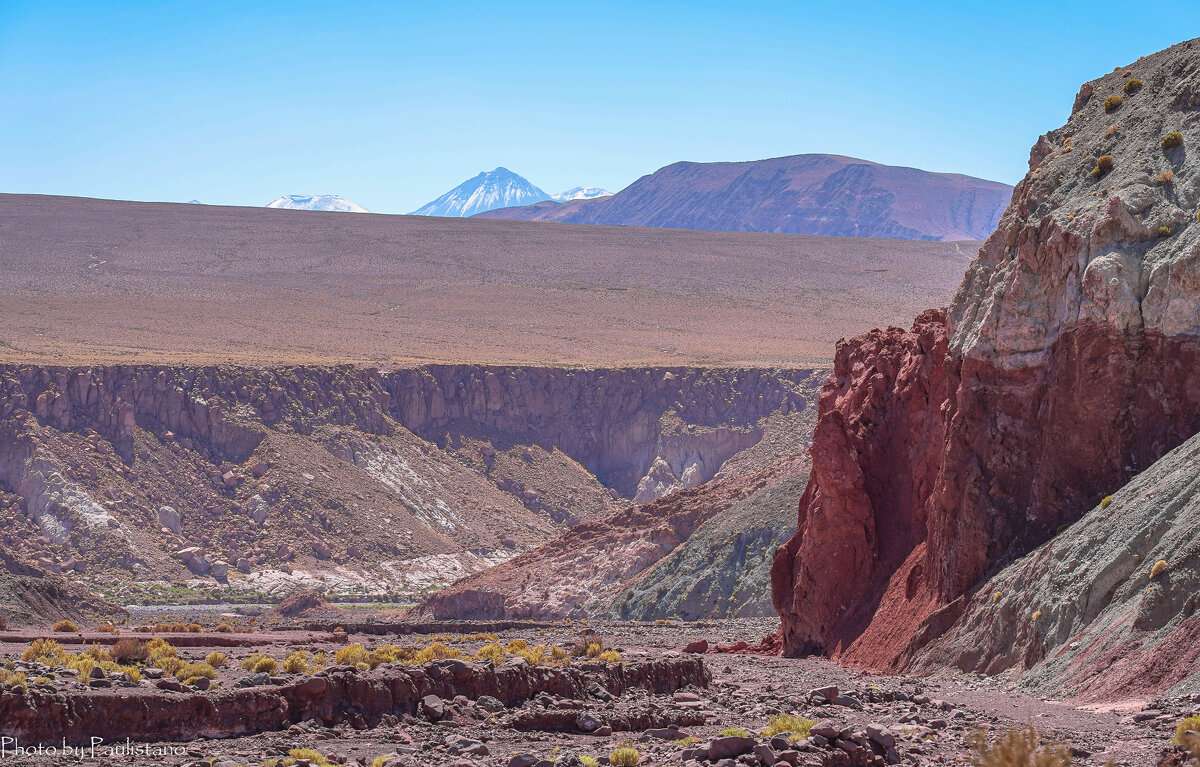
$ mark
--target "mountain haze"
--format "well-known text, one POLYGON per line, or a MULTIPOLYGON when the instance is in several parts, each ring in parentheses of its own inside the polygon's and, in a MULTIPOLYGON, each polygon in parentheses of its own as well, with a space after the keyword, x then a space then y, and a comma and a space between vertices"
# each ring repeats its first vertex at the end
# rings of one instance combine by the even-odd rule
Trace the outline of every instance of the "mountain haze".
POLYGON ((895 167, 837 155, 806 154, 750 162, 674 163, 640 179, 614 196, 489 211, 480 217, 590 224, 662 227, 707 230, 750 231, 924 240, 979 240, 991 234, 1012 194, 1011 186, 962 175, 934 173, 913 168, 895 167))

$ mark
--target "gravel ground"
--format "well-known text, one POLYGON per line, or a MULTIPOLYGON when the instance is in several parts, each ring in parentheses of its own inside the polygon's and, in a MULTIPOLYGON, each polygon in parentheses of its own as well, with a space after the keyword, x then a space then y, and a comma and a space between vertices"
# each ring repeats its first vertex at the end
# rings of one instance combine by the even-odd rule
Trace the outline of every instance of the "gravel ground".
MULTIPOLYGON (((1025 722, 1072 748, 1075 765, 1157 765, 1176 722, 1193 706, 1191 701, 1132 702, 1102 711, 1007 692, 997 681, 974 677, 944 680, 868 675, 819 658, 797 659, 709 651, 703 658, 712 675, 711 685, 658 696, 635 689, 608 701, 603 690, 576 701, 543 694, 510 708, 482 698, 439 701, 441 719, 422 706, 415 715, 390 716, 369 730, 351 719, 329 727, 315 720, 295 724, 286 731, 222 740, 197 739, 186 743, 141 744, 159 750, 155 754, 114 755, 108 752, 30 756, 0 755, 2 765, 108 764, 119 759, 129 765, 272 764, 296 748, 313 748, 331 763, 369 764, 379 756, 391 756, 389 767, 488 767, 509 765, 575 767, 571 753, 599 757, 601 765, 616 746, 627 741, 640 751, 642 765, 764 765, 792 759, 796 764, 887 764, 887 749, 879 748, 858 762, 819 737, 793 744, 758 737, 746 743, 747 752, 728 761, 699 759, 707 746, 739 739, 717 735, 724 728, 739 727, 756 736, 776 713, 794 713, 822 723, 814 731, 829 732, 852 748, 859 741, 894 739, 893 764, 967 764, 969 751, 963 737, 979 729, 996 735, 1025 722), (610 733, 604 725, 585 735, 575 725, 588 717, 602 722, 635 721, 649 725, 610 733), (821 702, 810 691, 837 686, 835 703, 821 702), (667 730, 670 721, 698 722, 667 730), (574 732, 555 731, 566 720, 574 732), (685 736, 698 739, 688 746, 677 742, 685 736)), ((688 642, 704 639, 711 648, 741 640, 755 642, 775 627, 770 618, 678 624, 594 624, 590 626, 628 661, 679 653, 688 642)), ((570 646, 582 627, 578 624, 547 624, 547 628, 503 633, 501 643, 521 638, 532 644, 570 646)), ((469 652, 487 641, 478 637, 350 637, 371 646, 387 643, 414 644, 437 639, 469 652)), ((311 635, 271 646, 268 651, 277 656, 293 647, 314 646, 311 635)), ((221 684, 233 684, 243 673, 230 669, 221 684)), ((200 656, 205 648, 187 648, 185 656, 200 656)), ((9 657, 16 648, 0 648, 9 657)))

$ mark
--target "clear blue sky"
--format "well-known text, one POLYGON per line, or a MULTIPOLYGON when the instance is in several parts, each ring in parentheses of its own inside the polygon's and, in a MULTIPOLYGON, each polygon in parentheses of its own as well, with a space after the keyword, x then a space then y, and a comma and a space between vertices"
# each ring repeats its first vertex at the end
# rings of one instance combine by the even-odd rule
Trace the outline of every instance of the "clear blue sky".
POLYGON ((867 2, 576 2, 533 3, 83 2, 0 0, 0 191, 261 206, 284 193, 338 193, 376 212, 408 212, 480 171, 502 164, 552 193, 577 185, 600 185, 614 191, 672 161, 745 160, 808 152, 831 152, 932 170, 959 172, 1012 183, 1023 175, 1030 147, 1039 133, 1063 123, 1080 83, 1200 32, 1200 18, 1186 9, 1101 1, 1073 3, 867 2))

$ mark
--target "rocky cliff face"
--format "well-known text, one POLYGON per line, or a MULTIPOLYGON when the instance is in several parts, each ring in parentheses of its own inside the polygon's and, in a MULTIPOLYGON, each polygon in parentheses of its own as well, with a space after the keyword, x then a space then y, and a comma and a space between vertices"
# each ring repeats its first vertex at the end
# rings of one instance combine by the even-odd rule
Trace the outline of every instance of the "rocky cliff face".
POLYGON ((782 459, 751 475, 713 481, 574 527, 564 535, 514 559, 471 576, 427 598, 416 612, 436 619, 579 618, 600 616, 640 619, 761 614, 767 606, 763 580, 755 581, 754 574, 765 575, 771 524, 786 529, 782 516, 799 491, 797 477, 804 477, 805 461, 801 455, 782 459))
POLYGON ((786 653, 822 648, 853 662, 876 667, 902 666, 913 650, 903 642, 914 629, 919 643, 939 634, 963 611, 963 594, 993 568, 1031 549, 1200 428, 1200 359, 1200 224, 1200 169, 1194 148, 1200 140, 1200 42, 1191 40, 1083 85, 1066 125, 1039 138, 1031 153, 1029 173, 1017 188, 1009 208, 971 266, 947 314, 948 347, 932 359, 905 352, 871 354, 871 339, 851 342, 865 352, 860 375, 842 365, 831 384, 840 393, 823 397, 814 447, 814 474, 801 506, 798 536, 776 555, 774 597, 781 612, 786 653), (871 573, 861 588, 840 586, 823 574, 827 569, 871 573), (869 488, 906 484, 904 473, 916 477, 911 492, 873 494, 869 488), (929 447, 905 466, 905 441, 929 447), (888 359, 902 363, 897 375, 869 369, 888 359))
POLYGON ((963 597, 962 615, 943 635, 926 644, 914 643, 912 666, 921 671, 951 668, 1010 677, 1022 687, 1041 694, 1093 702, 1119 698, 1147 698, 1174 691, 1193 695, 1200 687, 1200 597, 1196 596, 1200 583, 1200 497, 1195 493, 1200 474, 1200 435, 1173 450, 1057 536, 993 576, 963 597))
POLYGON ((422 437, 451 448, 473 438, 483 439, 498 448, 516 444, 557 448, 624 497, 647 501, 679 487, 690 487, 712 478, 727 459, 760 441, 763 433, 758 423, 775 412, 790 413, 806 410, 824 370, 726 370, 691 368, 569 369, 565 368, 434 366, 396 373, 390 382, 399 421, 422 437))
MULTIPOLYGON (((90 368, 2 367, 0 376, 0 543, 27 553, 40 567, 99 584, 125 598, 130 580, 275 593, 316 585, 347 596, 362 592, 419 595, 553 538, 568 526, 612 513, 626 504, 658 462, 679 479, 655 488, 655 495, 710 477, 738 449, 757 448, 763 433, 784 431, 792 420, 807 417, 815 371, 582 370, 461 366, 381 372, 356 368, 281 368, 109 366, 90 368)), ((773 435, 760 450, 775 451, 773 435)))

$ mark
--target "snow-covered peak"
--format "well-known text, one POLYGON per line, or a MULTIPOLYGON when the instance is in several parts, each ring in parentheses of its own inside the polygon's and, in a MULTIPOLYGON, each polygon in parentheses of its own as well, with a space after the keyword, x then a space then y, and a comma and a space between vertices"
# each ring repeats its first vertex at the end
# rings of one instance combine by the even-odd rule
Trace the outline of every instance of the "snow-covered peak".
POLYGON ((350 212, 363 213, 369 212, 364 208, 340 196, 334 195, 289 195, 279 198, 269 204, 269 208, 300 210, 350 212))
POLYGON ((478 174, 433 201, 413 212, 414 215, 453 217, 466 217, 494 209, 527 205, 549 200, 551 196, 524 178, 502 167, 498 167, 491 171, 478 174))
POLYGON ((580 199, 591 199, 613 195, 612 193, 600 187, 576 187, 554 195, 550 198, 559 202, 565 202, 580 199))

